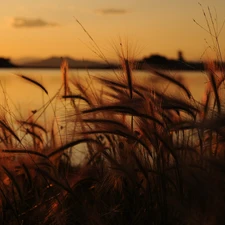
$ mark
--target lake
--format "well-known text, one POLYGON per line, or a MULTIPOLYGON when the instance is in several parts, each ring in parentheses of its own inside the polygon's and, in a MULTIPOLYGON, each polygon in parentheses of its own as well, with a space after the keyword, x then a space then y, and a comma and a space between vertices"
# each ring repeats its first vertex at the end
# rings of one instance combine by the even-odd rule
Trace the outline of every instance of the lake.
MULTIPOLYGON (((15 69, 0 69, 0 91, 7 93, 10 102, 19 108, 23 111, 29 110, 33 110, 41 106, 45 100, 46 101, 53 96, 60 88, 62 84, 62 78, 60 69, 15 69), (16 75, 19 74, 27 76, 39 82, 46 88, 49 93, 49 97, 46 95, 43 96, 43 92, 42 90, 16 75)), ((207 80, 206 75, 202 72, 185 72, 173 71, 168 73, 174 77, 178 76, 184 79, 187 85, 191 91, 196 100, 200 100, 204 93, 205 85, 207 80)), ((70 78, 73 79, 78 77, 88 83, 92 82, 91 76, 98 76, 107 78, 114 77, 115 79, 115 74, 109 70, 82 70, 70 69, 69 74, 70 78)), ((134 80, 142 82, 146 85, 151 85, 150 81, 147 79, 151 76, 149 72, 145 71, 134 71, 134 80)), ((169 88, 165 82, 164 84, 165 88, 169 88)), ((4 96, 3 94, 1 100, 4 96)))
MULTIPOLYGON (((62 77, 60 69, 19 69, 15 68, 13 69, 0 69, 0 93, 1 91, 0 99, 1 103, 0 105, 1 113, 7 112, 10 116, 10 117, 25 120, 32 115, 32 111, 38 110, 39 114, 35 115, 37 120, 46 126, 54 119, 55 117, 59 125, 65 119, 65 100, 59 97, 64 94, 62 90, 50 105, 46 105, 46 109, 41 107, 51 100, 60 89, 62 85, 62 77), (40 88, 34 85, 18 76, 19 74, 24 75, 41 83, 48 91, 48 95, 40 88)), ((179 79, 183 79, 186 83, 195 99, 201 101, 205 88, 207 79, 205 74, 202 72, 185 72, 174 71, 168 73, 174 77, 179 77, 179 79)), ((83 81, 87 88, 94 85, 94 89, 103 89, 95 83, 93 77, 93 76, 118 79, 116 78, 120 76, 120 71, 116 71, 116 76, 114 72, 108 70, 80 70, 72 69, 68 71, 70 80, 78 79, 83 81)), ((153 77, 148 71, 134 71, 133 78, 134 82, 138 82, 150 87, 154 85, 149 79, 153 77)), ((161 82, 160 85, 163 91, 174 92, 174 87, 168 82, 161 82)), ((174 93, 178 95, 183 93, 174 93)))

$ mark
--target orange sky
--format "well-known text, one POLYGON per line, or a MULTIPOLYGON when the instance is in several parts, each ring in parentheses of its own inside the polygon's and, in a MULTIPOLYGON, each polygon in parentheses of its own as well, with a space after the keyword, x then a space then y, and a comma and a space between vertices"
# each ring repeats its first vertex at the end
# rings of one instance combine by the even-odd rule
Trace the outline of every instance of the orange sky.
MULTIPOLYGON (((0 46, 1 52, 0 56, 13 58, 28 57, 38 57, 42 58, 52 56, 63 56, 67 55, 80 59, 98 59, 97 55, 93 53, 94 49, 90 40, 75 19, 76 17, 88 31, 95 40, 98 45, 108 59, 116 59, 116 54, 112 46, 119 46, 119 39, 128 40, 129 48, 134 49, 134 57, 139 58, 155 53, 159 53, 168 57, 177 58, 177 50, 183 50, 185 59, 192 60, 199 60, 207 47, 213 45, 209 34, 192 21, 194 19, 205 28, 207 28, 206 20, 203 14, 202 9, 198 2, 200 2, 207 13, 207 6, 210 6, 214 21, 219 31, 224 21, 225 1, 221 0, 119 0, 110 1, 100 0, 48 0, 47 3, 43 0, 34 1, 26 0, 8 0, 0 2, 0 19, 1 39, 0 46)), ((220 34, 220 40, 222 53, 225 57, 225 27, 220 34)), ((206 56, 212 56, 211 52, 207 51, 206 56)))

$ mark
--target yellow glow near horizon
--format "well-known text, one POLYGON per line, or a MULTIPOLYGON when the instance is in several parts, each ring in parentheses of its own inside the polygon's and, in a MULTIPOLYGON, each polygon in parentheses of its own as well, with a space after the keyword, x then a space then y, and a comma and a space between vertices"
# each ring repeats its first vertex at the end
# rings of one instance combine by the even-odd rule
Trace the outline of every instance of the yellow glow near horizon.
MULTIPOLYGON (((75 18, 79 20, 93 37, 106 56, 113 59, 117 57, 113 51, 112 44, 118 42, 118 37, 126 38, 138 46, 139 51, 136 58, 141 58, 154 53, 158 53, 170 57, 175 58, 178 50, 182 50, 185 57, 189 60, 198 60, 211 42, 211 37, 192 20, 194 19, 199 22, 202 26, 206 27, 206 22, 197 0, 165 0, 161 1, 155 0, 125 0, 122 2, 118 0, 111 1, 96 0, 95 2, 88 0, 64 0, 63 2, 58 0, 49 0, 47 4, 42 0, 34 3, 27 0, 15 1, 17 0, 8 0, 7 3, 2 1, 0 11, 0 21, 1 37, 0 48, 2 57, 18 58, 23 57, 38 57, 42 58, 52 56, 63 56, 67 55, 79 59, 98 59, 97 55, 92 52, 91 41, 76 21, 75 18), (208 44, 203 40, 207 40, 208 44)), ((224 19, 223 12, 225 9, 225 2, 218 0, 202 0, 201 2, 206 11, 209 4, 214 20, 217 12, 217 21, 213 20, 221 27, 224 19)), ((225 56, 225 32, 221 31, 220 37, 222 54, 225 56)))

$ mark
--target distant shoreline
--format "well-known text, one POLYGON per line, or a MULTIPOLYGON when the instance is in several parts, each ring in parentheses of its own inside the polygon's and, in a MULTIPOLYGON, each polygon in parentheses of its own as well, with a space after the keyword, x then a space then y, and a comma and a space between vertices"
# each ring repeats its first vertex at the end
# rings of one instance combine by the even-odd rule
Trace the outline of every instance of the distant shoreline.
MULTIPOLYGON (((177 71, 205 71, 205 62, 201 62, 185 61, 181 53, 177 59, 167 59, 166 57, 158 55, 152 55, 148 57, 133 62, 135 66, 135 70, 143 70, 143 71, 151 69, 177 71)), ((21 69, 59 69, 62 61, 62 57, 51 57, 46 59, 18 65, 11 63, 10 59, 6 58, 0 58, 0 69, 14 68, 21 69)), ((63 59, 67 60, 70 69, 105 70, 110 70, 121 69, 121 65, 113 63, 108 63, 110 64, 105 63, 87 60, 78 60, 68 57, 63 59)), ((223 62, 221 63, 214 61, 217 68, 225 68, 225 63, 223 62)))
MULTIPOLYGON (((28 69, 35 70, 60 70, 60 67, 20 67, 16 66, 14 67, 0 67, 0 71, 2 69, 19 69, 30 70, 28 69)), ((123 69, 121 67, 109 68, 108 67, 104 68, 88 67, 89 68, 79 67, 69 67, 69 69, 80 70, 119 70, 123 69)), ((205 69, 187 69, 165 68, 149 66, 153 69, 167 71, 201 71, 205 71, 205 69)), ((147 69, 139 68, 135 68, 134 71, 148 71, 149 69, 145 68, 147 69)))

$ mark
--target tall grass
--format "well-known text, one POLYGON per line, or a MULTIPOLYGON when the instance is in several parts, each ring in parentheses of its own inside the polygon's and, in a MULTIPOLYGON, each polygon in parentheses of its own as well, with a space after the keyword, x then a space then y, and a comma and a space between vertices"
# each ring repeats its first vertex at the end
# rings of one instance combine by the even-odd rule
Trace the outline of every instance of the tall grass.
MULTIPOLYGON (((183 81, 174 78, 164 72, 149 68, 151 76, 156 76, 160 82, 167 81, 176 90, 176 94, 168 93, 163 91, 151 81, 151 85, 137 83, 134 76, 132 62, 122 49, 120 56, 122 63, 121 78, 117 80, 95 77, 94 84, 99 83, 103 86, 105 91, 97 90, 93 87, 86 88, 81 81, 68 80, 68 64, 64 61, 62 65, 63 83, 60 94, 63 100, 65 108, 63 117, 65 125, 63 133, 58 124, 55 130, 54 122, 55 118, 46 125, 40 124, 33 115, 27 119, 22 120, 10 117, 5 113, 1 113, 0 122, 1 157, 0 182, 0 223, 9 225, 42 224, 96 224, 100 225, 113 224, 150 224, 155 225, 188 224, 224 224, 225 198, 225 150, 224 146, 225 132, 224 92, 223 88, 224 82, 223 69, 220 65, 217 69, 213 64, 206 64, 208 80, 205 93, 205 100, 201 102, 196 101, 183 81), (71 161, 71 155, 78 145, 87 149, 86 158, 78 165, 74 165, 71 161)), ((21 74, 22 78, 42 89, 44 93, 49 94, 42 84, 21 74)), ((52 98, 46 106, 51 107, 52 98)))
MULTIPOLYGON (((45 141, 55 139, 57 134, 52 129, 48 130, 31 117, 27 120, 15 120, 19 125, 19 130, 14 130, 7 121, 7 115, 3 116, 0 122, 2 155, 0 191, 1 197, 1 224, 143 224, 222 224, 224 209, 224 174, 225 170, 224 163, 225 159, 224 144, 224 114, 222 90, 218 84, 217 70, 212 66, 207 66, 209 81, 206 87, 206 100, 202 102, 197 102, 184 82, 175 79, 163 72, 150 70, 159 79, 169 81, 173 87, 185 95, 175 95, 161 91, 156 84, 149 86, 137 83, 131 78, 132 71, 128 63, 124 68, 123 73, 124 79, 118 80, 112 80, 104 78, 94 78, 105 87, 105 92, 90 89, 86 90, 81 82, 71 82, 70 88, 68 82, 62 94, 64 101, 71 100, 70 116, 66 119, 67 127, 67 135, 73 137, 65 142, 45 141), (71 164, 69 151, 74 151, 74 147, 81 144, 86 145, 88 150, 85 159, 78 167, 71 164), (21 135, 21 131, 31 138, 26 139, 21 135), (48 134, 50 138, 44 138, 48 134)), ((30 79, 25 79, 36 85, 46 92, 43 86, 30 79)))

